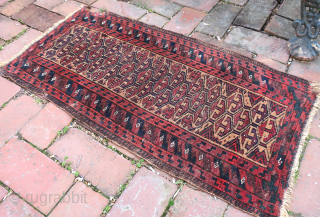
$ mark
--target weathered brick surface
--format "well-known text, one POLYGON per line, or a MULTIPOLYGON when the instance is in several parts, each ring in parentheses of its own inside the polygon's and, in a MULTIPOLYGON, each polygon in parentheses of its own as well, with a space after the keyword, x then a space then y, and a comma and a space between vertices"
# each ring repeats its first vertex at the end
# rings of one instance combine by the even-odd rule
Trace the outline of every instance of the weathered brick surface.
POLYGON ((24 201, 20 199, 17 195, 13 194, 11 194, 11 195, 7 197, 5 201, 0 204, 0 216, 5 217, 41 217, 44 216, 24 201))
POLYGON ((44 214, 48 214, 57 203, 62 196, 71 186, 74 180, 74 176, 39 151, 24 141, 14 137, 5 145, 0 150, 0 180, 23 198, 25 199, 44 214))
POLYGON ((85 5, 76 1, 66 1, 61 4, 53 8, 52 11, 62 15, 65 16, 66 16, 78 10, 84 6, 85 5))
POLYGON ((72 121, 72 117, 62 110, 53 104, 49 103, 31 120, 20 130, 20 133, 25 139, 41 149, 47 148, 53 139, 57 136, 57 132, 61 130, 62 128, 66 126, 72 121))
POLYGON ((97 0, 78 0, 78 1, 88 5, 90 5, 97 0))
POLYGON ((241 27, 236 27, 232 29, 232 30, 225 39, 224 42, 236 45, 251 52, 258 54, 264 55, 264 56, 283 63, 287 63, 289 56, 288 41, 278 38, 269 36, 265 34, 241 27))
POLYGON ((220 4, 216 6, 210 11, 210 12, 197 27, 196 30, 197 31, 207 34, 222 37, 226 32, 233 21, 240 11, 242 9, 239 7, 227 4, 220 4))
POLYGON ((238 5, 242 5, 241 6, 245 4, 248 0, 229 0, 230 2, 238 5))
POLYGON ((320 62, 320 58, 316 58, 316 59, 308 63, 303 63, 297 60, 293 60, 292 64, 290 65, 288 73, 296 76, 299 77, 306 79, 310 81, 320 82, 320 68, 319 66, 320 62))
POLYGON ((257 55, 256 60, 272 68, 282 72, 286 72, 285 71, 287 67, 287 65, 273 60, 262 55, 257 55))
POLYGON ((197 26, 206 15, 206 13, 201 12, 197 10, 185 7, 182 10, 170 20, 164 27, 164 29, 168 30, 182 34, 186 34, 187 35, 191 33, 193 29, 197 26))
POLYGON ((8 192, 5 188, 0 185, 0 201, 3 199, 8 192))
POLYGON ((212 38, 207 35, 197 32, 191 37, 193 37, 206 42, 214 45, 221 48, 232 51, 250 58, 252 57, 252 53, 246 50, 240 48, 234 45, 226 43, 222 41, 217 40, 212 38))
POLYGON ((0 5, 2 5, 9 1, 10 0, 0 0, 0 5))
POLYGON ((155 10, 155 12, 165 16, 167 17, 171 17, 175 15, 180 9, 181 11, 182 6, 179 5, 170 1, 171 0, 133 0, 129 2, 138 6, 145 7, 145 6, 149 9, 155 10))
POLYGON ((55 7, 59 5, 64 2, 66 1, 62 0, 53 0, 55 1, 51 0, 37 0, 34 4, 41 7, 45 8, 49 10, 51 10, 55 7))
POLYGON ((109 11, 126 17, 133 19, 138 19, 148 12, 147 11, 147 10, 128 3, 122 1, 106 0, 99 0, 92 4, 92 6, 99 9, 104 8, 105 8, 109 11))
POLYGON ((233 207, 230 204, 226 212, 225 213, 224 217, 252 217, 252 215, 246 213, 238 209, 233 207))
POLYGON ((218 0, 172 0, 172 1, 189 7, 194 8, 201 11, 210 11, 213 7, 215 5, 220 1, 218 0))
POLYGON ((169 217, 180 217, 182 216, 187 217, 202 216, 200 217, 222 216, 227 207, 227 203, 213 197, 206 193, 200 191, 194 190, 190 187, 184 186, 183 188, 176 198, 174 202, 174 206, 171 207, 167 215, 169 217))
POLYGON ((22 25, 18 22, 10 19, 2 15, 0 15, 0 30, 1 28, 0 34, 0 38, 4 40, 8 40, 17 35, 25 29, 29 28, 28 27, 24 25, 22 25))
POLYGON ((234 22, 237 25, 239 25, 247 27, 258 30, 262 30, 261 29, 265 23, 272 11, 275 7, 277 4, 277 2, 273 0, 258 0, 252 1, 252 0, 247 3, 234 22))
POLYGON ((292 26, 292 21, 288 19, 275 15, 275 17, 274 15, 265 29, 265 31, 272 35, 273 35, 284 38, 289 40, 290 39, 296 35, 295 33, 295 29, 292 26))
POLYGON ((162 177, 150 171, 143 167, 138 172, 130 182, 127 187, 113 206, 109 212, 107 216, 111 217, 115 216, 120 217, 130 216, 134 217, 149 216, 161 216, 165 208, 168 204, 169 200, 173 195, 177 189, 176 185, 162 177))
POLYGON ((147 23, 147 24, 156 26, 160 28, 170 20, 162 16, 155 13, 148 13, 148 14, 144 16, 139 20, 142 22, 147 23))
POLYGON ((6 102, 10 100, 13 96, 19 92, 21 88, 15 84, 2 77, 0 77, 0 107, 6 102))
POLYGON ((21 10, 25 7, 36 1, 34 0, 16 0, 7 4, 0 8, 0 13, 5 15, 7 16, 11 16, 17 12, 21 10))
POLYGON ((42 33, 38 31, 33 29, 29 29, 20 37, 18 39, 7 45, 0 51, 0 62, 8 61, 11 57, 16 55, 21 52, 21 49, 28 45, 42 34, 42 33))
POLYGON ((109 196, 114 196, 118 190, 118 188, 121 184, 125 183, 129 175, 136 167, 129 161, 97 142, 92 137, 77 129, 70 129, 67 134, 53 144, 48 150, 49 153, 56 155, 58 159, 62 161, 65 156, 69 157, 67 161, 72 163, 71 167, 77 171, 95 186, 104 193, 109 196), (77 167, 78 162, 79 162, 79 166, 77 167))
POLYGON ((292 195, 291 206, 290 210, 296 213, 300 213, 304 216, 320 216, 320 203, 319 205, 320 197, 320 171, 319 167, 320 161, 319 155, 320 151, 320 141, 316 140, 312 140, 314 141, 309 142, 299 169, 299 177, 295 187, 292 195))
POLYGON ((100 194, 94 191, 90 188, 86 186, 83 182, 77 182, 69 191, 67 194, 57 206, 50 215, 50 217, 76 217, 85 216, 83 217, 90 216, 99 216, 102 212, 104 208, 108 205, 108 199, 104 197, 100 194))
POLYGON ((292 20, 300 19, 301 17, 301 9, 300 4, 301 6, 301 0, 284 0, 284 1, 281 5, 278 11, 277 10, 277 14, 282 15, 280 16, 286 17, 292 20))
POLYGON ((13 18, 17 20, 21 19, 22 21, 28 25, 41 31, 44 31, 60 20, 64 18, 61 16, 39 7, 35 5, 28 5, 30 6, 26 7, 17 13, 13 14, 13 18))
POLYGON ((0 112, 0 147, 4 145, 4 143, 17 133, 25 124, 28 121, 36 115, 41 109, 40 105, 35 104, 34 99, 28 96, 24 95, 14 100, 11 100, 0 112))

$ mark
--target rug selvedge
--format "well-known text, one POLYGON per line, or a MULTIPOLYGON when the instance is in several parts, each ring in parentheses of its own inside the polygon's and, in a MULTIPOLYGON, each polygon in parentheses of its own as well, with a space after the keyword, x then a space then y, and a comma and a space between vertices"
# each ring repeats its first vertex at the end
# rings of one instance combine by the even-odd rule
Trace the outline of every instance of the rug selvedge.
MULTIPOLYGON (((114 140, 161 169, 183 179, 247 212, 261 216, 278 216, 294 158, 302 131, 315 99, 308 81, 275 71, 252 60, 189 38, 112 14, 99 16, 82 9, 5 67, 5 75, 31 90, 39 93, 44 92, 49 99, 94 130, 114 140), (142 68, 132 67, 130 75, 142 73, 140 78, 149 76, 142 71, 151 67, 143 62, 151 62, 160 59, 167 68, 160 77, 179 75, 179 68, 186 68, 181 84, 185 84, 188 94, 174 102, 168 100, 167 104, 181 103, 176 108, 183 110, 183 105, 188 104, 189 115, 176 120, 170 119, 165 109, 159 109, 167 100, 149 89, 142 90, 161 100, 161 104, 152 111, 147 106, 150 100, 143 103, 142 95, 128 91, 122 85, 131 82, 137 86, 144 86, 133 79, 115 81, 108 86, 109 79, 97 79, 96 75, 105 76, 111 69, 103 74, 96 71, 103 63, 93 65, 98 61, 88 61, 91 55, 95 60, 102 56, 99 50, 102 36, 110 42, 117 41, 116 45, 138 50, 135 61, 142 68), (254 140, 254 136, 247 138, 247 143, 235 142, 238 138, 233 138, 225 144, 217 132, 228 138, 227 126, 235 134, 239 120, 247 124, 244 128, 254 124, 255 129, 266 137, 273 133, 273 142, 269 147, 269 157, 258 151, 250 157, 243 155, 245 143, 251 145, 254 140), (91 63, 94 69, 91 73, 89 68, 74 70, 75 64, 66 57, 71 52, 67 45, 74 46, 79 45, 67 37, 71 28, 87 32, 101 32, 98 37, 93 34, 76 40, 89 40, 89 48, 94 46, 93 53, 82 58, 75 58, 78 64, 91 63), (220 104, 214 105, 202 99, 211 99, 207 96, 201 97, 201 93, 208 94, 208 81, 212 81, 210 87, 220 87, 212 92, 219 93, 229 111, 222 112, 225 116, 218 122, 219 116, 208 120, 209 112, 216 111, 220 104), (245 121, 239 116, 247 116, 241 111, 246 110, 252 115, 249 104, 243 103, 244 98, 249 99, 250 104, 259 105, 259 116, 263 116, 263 111, 268 110, 266 118, 260 118, 265 125, 245 121), (203 134, 197 129, 197 122, 188 120, 188 116, 196 116, 198 121, 206 117, 206 122, 201 126, 203 134), (55 40, 62 45, 56 52, 62 55, 53 55, 55 40), (188 97, 195 101, 183 104, 188 97), (224 127, 207 129, 218 124, 224 127), (125 93, 131 93, 132 97, 126 97, 125 93), (62 57, 67 64, 61 64, 62 57), (228 107, 228 97, 232 98, 228 107), (271 112, 281 116, 276 118, 271 112), (239 108, 239 100, 243 100, 239 108)), ((121 54, 114 51, 110 55, 109 65, 119 63, 113 59, 121 54)), ((173 94, 177 83, 166 86, 173 94)), ((254 134, 251 127, 249 132, 241 131, 243 135, 254 134)), ((159 78, 146 80, 161 83, 159 78)), ((259 145, 255 145, 256 151, 265 138, 261 138, 259 145)), ((167 89, 162 85, 158 85, 162 92, 167 89)), ((151 74, 157 67, 151 68, 151 74)), ((109 44, 106 48, 114 48, 109 44)))

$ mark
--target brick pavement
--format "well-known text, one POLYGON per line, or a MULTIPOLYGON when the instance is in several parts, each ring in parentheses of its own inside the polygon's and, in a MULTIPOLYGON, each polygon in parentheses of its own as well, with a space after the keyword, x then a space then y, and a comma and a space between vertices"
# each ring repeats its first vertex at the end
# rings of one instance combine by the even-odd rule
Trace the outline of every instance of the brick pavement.
MULTIPOLYGON (((248 215, 207 194, 186 186, 177 194, 175 194, 179 186, 173 185, 171 176, 143 164, 141 169, 138 157, 112 143, 107 144, 96 136, 72 122, 72 118, 66 113, 50 103, 42 105, 27 92, 21 92, 21 88, 4 78, 0 78, 0 216, 18 216, 22 215, 35 216, 78 216, 82 214, 89 216, 162 216, 171 198, 175 195, 174 203, 165 214, 169 216, 221 216, 228 217, 248 215), (87 195, 88 203, 79 202, 75 203, 65 200, 75 195, 80 196, 87 195), (45 203, 30 197, 37 195, 47 199, 45 203), (10 190, 11 194, 1 201, 10 190)), ((17 54, 26 45, 34 40, 55 23, 70 13, 86 5, 90 5, 93 12, 109 11, 162 28, 174 31, 253 58, 275 69, 313 81, 320 81, 320 57, 310 63, 302 63, 295 60, 291 62, 287 47, 288 41, 295 33, 291 25, 293 20, 300 18, 300 0, 284 0, 281 5, 272 0, 136 0, 124 1, 102 0, 0 0, 0 62, 8 60, 12 56, 17 54)), ((289 213, 294 216, 320 216, 319 179, 320 169, 316 166, 319 161, 320 111, 316 116, 311 128, 309 141, 297 177, 297 183, 293 193, 292 206, 289 213)))

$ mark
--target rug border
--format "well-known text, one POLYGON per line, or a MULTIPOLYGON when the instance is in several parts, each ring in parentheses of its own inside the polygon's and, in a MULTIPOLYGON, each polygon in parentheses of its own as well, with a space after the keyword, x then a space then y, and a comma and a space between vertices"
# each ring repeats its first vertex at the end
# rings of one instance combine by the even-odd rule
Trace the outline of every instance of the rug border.
MULTIPOLYGON (((320 94, 318 94, 310 112, 307 122, 304 127, 300 140, 297 151, 294 157, 295 158, 292 164, 291 169, 289 173, 289 177, 288 186, 284 193, 284 198, 280 207, 280 216, 289 217, 287 210, 289 210, 291 201, 291 195, 293 191, 295 179, 295 173, 298 169, 299 165, 299 159, 301 155, 306 139, 310 130, 312 121, 313 121, 315 115, 318 111, 320 106, 320 94)), ((84 8, 80 8, 66 16, 64 19, 60 20, 34 40, 28 44, 17 54, 13 56, 8 60, 0 62, 0 74, 25 88, 29 91, 35 93, 41 97, 44 98, 53 103, 66 112, 75 119, 79 121, 79 124, 85 126, 85 127, 103 137, 107 136, 97 131, 92 127, 81 121, 65 109, 55 103, 47 97, 40 94, 40 92, 31 90, 26 88, 26 85, 21 84, 21 82, 17 82, 15 79, 10 76, 3 75, 4 70, 3 67, 21 55, 30 47, 36 42, 43 38, 62 23, 71 17, 80 10, 84 10, 84 8)), ((311 91, 315 92, 319 92, 314 90, 320 83, 312 82, 296 76, 281 72, 253 59, 244 56, 240 54, 230 50, 223 48, 217 46, 194 38, 187 37, 181 34, 162 29, 164 31, 166 31, 182 37, 183 38, 217 50, 231 54, 242 58, 247 61, 249 61, 256 65, 261 66, 272 72, 285 77, 303 80, 310 84, 311 87, 316 87, 311 91)), ((185 181, 192 186, 218 198, 235 208, 251 215, 256 216, 260 216, 257 214, 248 212, 242 209, 231 204, 227 201, 221 197, 209 192, 204 189, 197 186, 185 179, 185 181)), ((107 13, 108 14, 118 17, 124 18, 134 23, 137 23, 142 25, 154 29, 158 29, 158 27, 140 22, 111 12, 107 13)), ((154 163, 146 159, 146 161, 160 170, 164 172, 169 174, 174 177, 179 177, 169 171, 165 171, 154 163)), ((116 140, 110 140, 118 146, 142 158, 138 153, 134 153, 125 147, 127 146, 119 144, 116 140)), ((94 14, 98 14, 100 13, 90 11, 87 7, 86 11, 94 14)))
POLYGON ((288 186, 285 191, 284 193, 284 197, 280 209, 280 216, 283 217, 289 217, 289 215, 287 211, 290 209, 291 205, 291 201, 293 190, 295 186, 295 174, 299 169, 300 161, 300 157, 303 151, 304 146, 305 148, 305 143, 310 131, 312 123, 316 114, 320 109, 320 95, 319 93, 316 97, 315 101, 309 114, 309 116, 303 130, 298 147, 298 149, 294 157, 294 158, 291 169, 289 173, 288 186))

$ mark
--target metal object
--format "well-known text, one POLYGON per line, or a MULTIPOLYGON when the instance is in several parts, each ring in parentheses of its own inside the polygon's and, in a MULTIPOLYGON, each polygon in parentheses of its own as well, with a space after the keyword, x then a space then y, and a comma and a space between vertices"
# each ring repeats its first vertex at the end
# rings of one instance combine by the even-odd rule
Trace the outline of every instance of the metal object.
POLYGON ((290 53, 295 59, 306 61, 310 61, 316 58, 319 54, 320 50, 320 46, 317 42, 316 39, 319 34, 320 22, 319 23, 320 13, 320 0, 301 0, 301 20, 297 19, 292 24, 296 32, 296 36, 289 40, 289 45, 290 53))

